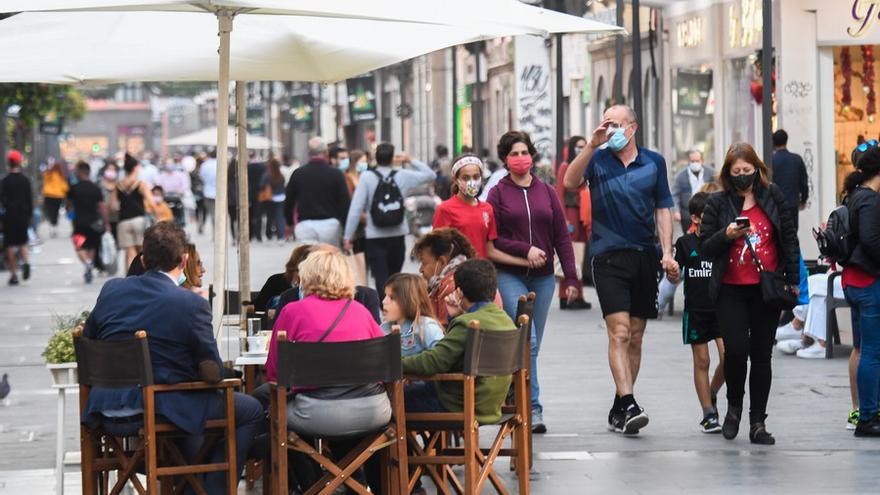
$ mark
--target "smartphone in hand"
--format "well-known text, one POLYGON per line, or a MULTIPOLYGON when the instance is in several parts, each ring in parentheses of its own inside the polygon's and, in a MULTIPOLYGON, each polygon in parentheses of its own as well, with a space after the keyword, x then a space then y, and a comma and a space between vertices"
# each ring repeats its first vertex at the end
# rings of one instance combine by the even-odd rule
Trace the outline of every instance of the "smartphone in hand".
POLYGON ((735 220, 736 225, 741 229, 746 229, 751 227, 750 220, 748 217, 742 216, 741 217, 737 217, 735 220))

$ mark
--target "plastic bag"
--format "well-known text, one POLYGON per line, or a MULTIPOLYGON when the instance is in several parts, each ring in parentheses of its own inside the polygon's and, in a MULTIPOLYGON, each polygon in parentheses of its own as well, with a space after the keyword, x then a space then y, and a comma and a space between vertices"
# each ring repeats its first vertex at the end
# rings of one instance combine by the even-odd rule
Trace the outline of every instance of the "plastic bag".
POLYGON ((108 275, 115 275, 118 269, 117 256, 118 251, 114 236, 109 232, 105 232, 102 236, 100 254, 102 263, 108 275))

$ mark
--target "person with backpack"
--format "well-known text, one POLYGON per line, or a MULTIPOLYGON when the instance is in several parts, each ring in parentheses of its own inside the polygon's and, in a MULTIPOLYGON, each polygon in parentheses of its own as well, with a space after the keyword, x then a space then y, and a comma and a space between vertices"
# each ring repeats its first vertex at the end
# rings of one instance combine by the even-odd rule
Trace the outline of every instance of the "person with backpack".
POLYGON ((844 267, 841 279, 846 298, 851 307, 854 334, 859 331, 861 338, 861 351, 857 374, 859 413, 858 423, 855 430, 855 436, 880 437, 880 420, 878 416, 880 392, 880 280, 880 200, 880 149, 874 144, 855 162, 857 170, 848 182, 858 183, 848 195, 845 205, 848 221, 849 231, 841 251, 845 255, 836 261, 844 267))
POLYGON ((343 246, 347 253, 351 251, 357 227, 362 215, 367 214, 366 239, 365 246, 367 265, 373 275, 377 289, 381 291, 390 275, 400 272, 406 255, 405 237, 409 230, 404 213, 404 197, 413 189, 434 181, 437 175, 428 165, 420 161, 411 159, 407 153, 395 154, 395 147, 389 143, 381 143, 377 146, 375 155, 377 166, 362 175, 352 197, 345 227, 343 246))

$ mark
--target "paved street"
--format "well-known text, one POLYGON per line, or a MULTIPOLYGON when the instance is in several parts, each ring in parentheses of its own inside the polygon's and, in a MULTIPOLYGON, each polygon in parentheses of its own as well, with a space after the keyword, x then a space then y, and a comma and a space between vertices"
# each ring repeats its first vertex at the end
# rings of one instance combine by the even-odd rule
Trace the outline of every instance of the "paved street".
MULTIPOLYGON (((863 468, 880 462, 880 442, 854 438, 843 426, 850 402, 844 349, 835 360, 807 360, 775 355, 775 374, 769 409, 768 428, 778 438, 776 447, 752 447, 745 431, 733 442, 699 432, 700 411, 692 385, 690 351, 680 343, 679 317, 649 324, 642 369, 635 395, 651 416, 651 423, 638 438, 625 438, 604 430, 613 392, 606 359, 607 346, 598 310, 583 312, 561 312, 553 308, 540 362, 542 393, 549 434, 535 437, 537 480, 532 485, 535 494, 588 493, 876 493, 880 470, 863 468)), ((66 314, 90 307, 104 279, 91 286, 83 286, 80 267, 66 238, 47 239, 40 253, 34 256, 34 277, 20 288, 7 288, 4 273, 0 290, 4 318, 0 322, 0 372, 9 373, 13 392, 0 406, 0 493, 52 493, 55 439, 55 395, 40 354, 50 331, 52 313, 66 314)), ((251 245, 254 262, 252 284, 258 289, 267 276, 281 270, 291 247, 266 243, 251 245)), ((76 450, 77 394, 69 399, 66 430, 68 449, 76 450)), ((207 267, 211 268, 210 239, 196 237, 207 267)), ((68 493, 78 493, 76 466, 68 467, 68 493)), ((235 262, 230 262, 230 273, 236 273, 235 262)))

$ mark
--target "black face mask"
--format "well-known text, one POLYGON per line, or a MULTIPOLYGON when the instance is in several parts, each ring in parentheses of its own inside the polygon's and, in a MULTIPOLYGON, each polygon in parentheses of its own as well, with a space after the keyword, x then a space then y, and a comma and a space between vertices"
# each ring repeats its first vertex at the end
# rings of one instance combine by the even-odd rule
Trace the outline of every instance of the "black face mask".
POLYGON ((730 178, 733 185, 738 191, 745 191, 749 189, 754 183, 755 179, 757 176, 757 172, 753 172, 752 174, 746 174, 735 176, 731 176, 730 178))

